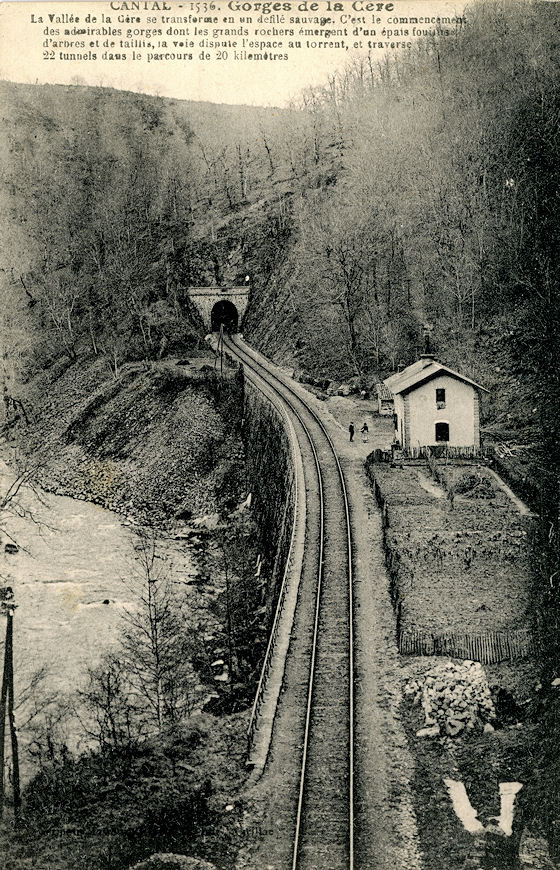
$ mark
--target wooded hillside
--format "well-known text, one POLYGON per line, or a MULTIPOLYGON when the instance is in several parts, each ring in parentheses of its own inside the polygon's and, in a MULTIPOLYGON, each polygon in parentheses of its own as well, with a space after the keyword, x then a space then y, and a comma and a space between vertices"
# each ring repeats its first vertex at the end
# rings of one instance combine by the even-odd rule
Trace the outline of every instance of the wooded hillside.
POLYGON ((560 417, 558 261, 556 253, 560 216, 558 120, 560 108, 558 37, 560 14, 555 4, 484 2, 471 5, 466 23, 451 37, 426 41, 405 56, 374 65, 366 58, 334 74, 322 88, 308 90, 289 110, 188 103, 98 88, 2 85, 2 145, 8 158, 2 179, 1 217, 4 228, 3 299, 4 380, 10 393, 20 394, 27 376, 59 356, 103 355, 115 376, 124 360, 185 352, 202 338, 202 327, 185 294, 189 284, 232 283, 249 273, 253 290, 244 330, 257 345, 301 371, 333 377, 360 374, 370 381, 415 357, 428 325, 440 356, 492 390, 485 414, 487 431, 502 438, 533 445, 545 503, 557 507, 557 421, 560 417))
POLYGON ((475 4, 455 36, 422 44, 402 59, 375 66, 364 60, 334 74, 324 87, 303 93, 299 105, 283 110, 187 103, 97 88, 2 85, 2 145, 9 158, 2 179, 2 220, 5 230, 3 293, 10 302, 3 316, 9 379, 59 354, 103 353, 115 372, 123 359, 164 354, 171 344, 192 341, 197 322, 183 291, 189 284, 228 283, 250 273, 255 288, 245 328, 254 340, 302 369, 331 376, 391 371, 399 361, 410 362, 421 345, 422 326, 431 324, 436 347, 448 363, 483 381, 493 392, 491 418, 507 433, 535 440, 534 422, 557 381, 556 243, 558 215, 558 11, 555 6, 510 2, 475 4))
MULTIPOLYGON (((292 107, 281 109, 191 103, 99 88, 1 84, 0 148, 5 156, 0 182, 0 221, 4 232, 0 263, 2 384, 7 395, 28 402, 31 380, 64 358, 70 367, 101 360, 108 377, 118 377, 125 361, 188 354, 203 343, 204 329, 185 292, 189 285, 232 284, 250 274, 252 293, 244 327, 247 338, 267 354, 306 375, 340 378, 359 375, 367 386, 418 355, 427 328, 441 359, 490 389, 483 420, 484 435, 526 447, 526 467, 540 516, 540 537, 532 554, 536 589, 545 601, 538 618, 543 683, 560 675, 560 549, 558 532, 560 463, 560 265, 557 251, 560 234, 560 73, 558 4, 515 0, 479 1, 466 10, 466 23, 451 37, 422 42, 404 56, 378 64, 364 58, 333 74, 322 88, 308 89, 292 107)), ((533 806, 551 828, 559 819, 557 735, 560 702, 552 691, 536 714, 543 739, 534 750, 542 789, 533 806)))

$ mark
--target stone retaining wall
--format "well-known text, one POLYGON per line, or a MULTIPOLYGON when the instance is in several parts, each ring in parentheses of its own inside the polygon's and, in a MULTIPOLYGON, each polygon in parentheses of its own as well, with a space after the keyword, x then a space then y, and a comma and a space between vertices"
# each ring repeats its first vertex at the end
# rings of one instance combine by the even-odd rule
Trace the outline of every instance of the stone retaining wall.
POLYGON ((292 452, 284 421, 278 410, 249 382, 245 380, 243 435, 246 444, 248 487, 253 494, 253 506, 259 530, 259 548, 263 558, 261 573, 266 582, 267 621, 271 620, 284 571, 290 543, 294 516, 294 470, 292 452))

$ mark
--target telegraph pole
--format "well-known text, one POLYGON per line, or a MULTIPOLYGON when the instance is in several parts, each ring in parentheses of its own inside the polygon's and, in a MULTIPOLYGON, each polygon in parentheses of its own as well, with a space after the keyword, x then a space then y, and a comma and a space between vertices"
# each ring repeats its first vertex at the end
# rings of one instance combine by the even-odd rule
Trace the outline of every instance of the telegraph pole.
POLYGON ((14 595, 11 586, 0 587, 0 613, 7 615, 2 684, 0 698, 0 819, 3 815, 5 798, 5 785, 4 781, 6 724, 6 717, 8 718, 11 746, 14 817, 16 824, 19 820, 21 808, 21 799, 18 745, 14 711, 14 678, 13 655, 13 624, 15 608, 14 595))

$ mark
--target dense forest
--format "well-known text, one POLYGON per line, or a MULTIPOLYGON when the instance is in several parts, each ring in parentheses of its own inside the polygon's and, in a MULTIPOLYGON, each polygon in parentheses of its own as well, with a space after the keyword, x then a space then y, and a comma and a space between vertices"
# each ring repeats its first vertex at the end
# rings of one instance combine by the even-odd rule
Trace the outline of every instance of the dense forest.
POLYGON ((276 110, 178 102, 97 88, 3 85, 2 148, 8 156, 2 179, 2 219, 5 230, 2 281, 7 306, 2 311, 5 378, 14 384, 55 355, 103 354, 116 374, 123 359, 162 354, 170 341, 188 341, 199 327, 184 290, 191 284, 230 283, 249 272, 254 290, 245 332, 304 371, 372 377, 413 359, 427 324, 442 357, 484 381, 494 394, 489 419, 529 443, 540 429, 550 440, 550 422, 558 416, 549 399, 555 395, 556 271, 558 72, 558 9, 525 3, 476 3, 454 37, 422 43, 406 57, 374 64, 366 58, 333 75, 324 87, 302 93, 299 105, 276 110))
MULTIPOLYGON (((535 554, 535 583, 547 592, 539 623, 543 669, 548 679, 560 674, 560 591, 558 518, 560 466, 560 308, 558 242, 560 235, 560 56, 558 52, 560 9, 553 3, 481 1, 468 8, 465 22, 452 37, 422 41, 405 56, 377 62, 365 57, 334 73, 322 88, 309 89, 289 108, 271 109, 190 103, 97 88, 2 84, 0 146, 6 157, 1 178, 0 217, 4 232, 1 272, 2 377, 5 394, 25 401, 26 385, 35 373, 63 356, 75 363, 93 357, 106 359, 107 377, 117 377, 124 361, 183 353, 202 342, 202 325, 185 292, 189 285, 231 284, 250 274, 252 295, 245 325, 246 336, 267 353, 303 374, 343 378, 358 374, 368 385, 416 356, 428 329, 441 358, 487 386, 492 393, 485 409, 485 437, 526 447, 527 465, 541 518, 541 538, 535 554)), ((543 772, 543 811, 550 823, 559 818, 557 735, 551 727, 560 706, 556 700, 543 711, 542 741, 535 763, 543 772)))

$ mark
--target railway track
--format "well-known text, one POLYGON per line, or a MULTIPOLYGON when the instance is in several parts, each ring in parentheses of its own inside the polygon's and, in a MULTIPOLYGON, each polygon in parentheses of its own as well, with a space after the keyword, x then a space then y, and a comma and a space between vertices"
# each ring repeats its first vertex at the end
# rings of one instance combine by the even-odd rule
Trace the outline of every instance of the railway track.
POLYGON ((299 630, 295 629, 291 639, 287 665, 291 667, 292 681, 301 684, 300 696, 302 715, 290 722, 292 734, 282 734, 285 756, 294 766, 293 775, 286 769, 286 779, 291 791, 287 821, 292 830, 290 853, 282 852, 282 865, 297 870, 354 870, 354 673, 352 565, 352 539, 349 508, 344 476, 332 440, 316 412, 267 362, 257 358, 234 337, 224 336, 224 345, 229 354, 244 365, 246 377, 259 389, 280 398, 292 419, 304 459, 307 478, 308 512, 305 559, 298 599, 299 630))

